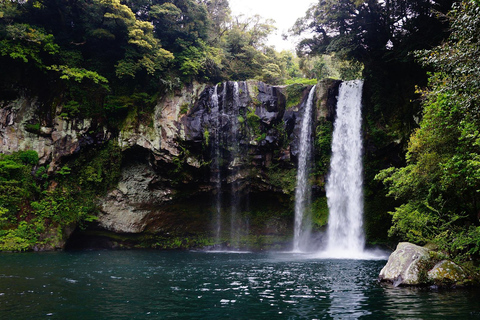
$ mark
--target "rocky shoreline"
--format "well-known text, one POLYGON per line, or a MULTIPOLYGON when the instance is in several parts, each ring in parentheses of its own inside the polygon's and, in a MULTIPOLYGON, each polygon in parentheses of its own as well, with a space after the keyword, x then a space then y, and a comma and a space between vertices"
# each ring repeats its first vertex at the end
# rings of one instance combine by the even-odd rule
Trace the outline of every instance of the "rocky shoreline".
POLYGON ((391 254, 386 265, 380 272, 379 277, 379 281, 391 283, 394 286, 424 286, 447 287, 462 287, 466 286, 479 285, 480 275, 464 266, 460 266, 438 251, 406 242, 400 242, 397 246, 396 250, 391 254))

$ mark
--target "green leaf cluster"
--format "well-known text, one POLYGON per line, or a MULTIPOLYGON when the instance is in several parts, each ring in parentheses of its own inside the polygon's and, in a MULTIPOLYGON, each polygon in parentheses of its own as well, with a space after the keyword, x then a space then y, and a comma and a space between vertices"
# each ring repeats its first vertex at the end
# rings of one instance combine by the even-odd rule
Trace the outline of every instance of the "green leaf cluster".
POLYGON ((114 125, 118 124, 128 113, 125 109, 139 106, 120 101, 135 94, 144 93, 156 98, 158 93, 167 94, 194 80, 217 82, 227 80, 257 79, 277 84, 283 83, 287 79, 300 76, 297 58, 290 52, 277 52, 266 44, 267 38, 274 30, 273 21, 263 19, 259 16, 249 17, 232 17, 227 0, 152 0, 127 1, 113 0, 69 1, 0 1, 0 65, 2 69, 0 76, 0 94, 4 91, 13 99, 28 91, 30 95, 38 97, 43 110, 42 114, 53 113, 58 105, 63 106, 62 116, 66 118, 93 117, 102 118, 114 125))
POLYGON ((96 219, 96 198, 108 191, 117 181, 120 173, 121 155, 119 148, 113 144, 109 144, 101 149, 93 149, 64 165, 57 172, 47 174, 47 168, 38 164, 39 160, 36 152, 31 150, 14 153, 10 155, 0 154, 0 251, 20 251, 31 250, 35 247, 40 248, 54 248, 60 246, 65 241, 63 231, 67 228, 79 226, 96 219))
POLYGON ((429 89, 422 90, 424 111, 420 126, 410 138, 407 155, 407 165, 402 168, 391 168, 384 170, 377 175, 377 179, 382 181, 388 186, 389 194, 404 202, 392 212, 393 222, 390 234, 414 242, 423 244, 432 242, 459 260, 479 259, 480 246, 479 228, 480 194, 480 122, 478 84, 476 79, 480 78, 480 55, 478 48, 480 37, 480 8, 478 4, 470 1, 464 1, 449 14, 452 20, 452 34, 447 42, 429 51, 422 51, 417 54, 424 62, 436 68, 439 71, 430 75, 429 89))

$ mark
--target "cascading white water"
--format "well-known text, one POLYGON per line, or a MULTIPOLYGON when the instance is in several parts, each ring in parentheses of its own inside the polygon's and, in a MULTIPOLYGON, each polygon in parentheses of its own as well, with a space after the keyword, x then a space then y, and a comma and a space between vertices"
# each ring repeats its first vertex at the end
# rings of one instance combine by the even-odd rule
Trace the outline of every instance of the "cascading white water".
POLYGON ((361 120, 361 101, 363 84, 362 80, 342 82, 339 91, 336 115, 332 140, 332 153, 330 167, 330 172, 327 179, 326 190, 329 211, 328 230, 327 229, 328 239, 326 251, 329 256, 344 258, 355 258, 363 253, 365 241, 363 230, 363 186, 361 120))
MULTIPOLYGON (((233 82, 233 95, 232 108, 230 113, 231 119, 231 147, 230 145, 231 153, 231 162, 232 176, 235 177, 238 172, 238 163, 240 155, 239 140, 239 126, 240 124, 238 119, 239 115, 240 98, 239 95, 239 86, 238 82, 233 82)), ((231 194, 230 237, 231 246, 238 248, 240 243, 241 228, 240 226, 241 222, 238 216, 239 199, 237 195, 237 190, 239 186, 238 180, 234 179, 231 185, 231 194)))
POLYGON ((308 176, 310 171, 311 163, 310 163, 312 147, 312 110, 314 102, 314 97, 316 86, 314 86, 310 91, 305 107, 305 109, 301 125, 300 142, 298 157, 297 182, 295 197, 295 211, 294 234, 293 251, 298 252, 304 250, 310 237, 311 223, 310 218, 306 211, 310 197, 310 186, 308 182, 308 176))
POLYGON ((214 139, 214 153, 213 170, 215 174, 216 193, 215 216, 215 242, 218 244, 221 240, 221 208, 222 198, 221 181, 220 158, 220 134, 219 130, 220 126, 220 113, 218 93, 218 85, 216 85, 212 94, 211 99, 213 112, 216 113, 215 122, 216 127, 214 131, 215 134, 214 139))

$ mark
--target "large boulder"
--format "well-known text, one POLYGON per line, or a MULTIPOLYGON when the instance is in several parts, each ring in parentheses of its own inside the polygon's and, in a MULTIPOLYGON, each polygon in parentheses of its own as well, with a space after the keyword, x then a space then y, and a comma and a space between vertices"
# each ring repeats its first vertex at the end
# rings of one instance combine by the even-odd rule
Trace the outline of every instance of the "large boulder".
POLYGON ((420 285, 424 280, 419 275, 422 267, 430 260, 429 249, 405 242, 400 242, 396 249, 390 256, 387 263, 380 273, 379 277, 381 281, 387 281, 392 283, 396 286, 403 285, 420 285))

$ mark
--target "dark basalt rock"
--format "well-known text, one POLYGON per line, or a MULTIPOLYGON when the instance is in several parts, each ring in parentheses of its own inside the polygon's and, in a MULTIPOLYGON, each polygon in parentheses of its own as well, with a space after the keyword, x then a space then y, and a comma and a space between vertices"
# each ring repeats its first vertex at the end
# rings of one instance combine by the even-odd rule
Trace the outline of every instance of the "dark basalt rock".
POLYGON ((260 118, 263 123, 269 126, 280 122, 282 118, 285 111, 285 107, 286 101, 285 96, 281 93, 277 87, 267 85, 259 81, 258 86, 258 92, 257 98, 262 104, 256 108, 256 113, 260 118))
MULTIPOLYGON (((59 117, 39 123, 34 112, 35 102, 24 100, 0 109, 0 146, 0 150, 12 152, 25 147, 37 150, 44 163, 52 163, 53 170, 67 158, 72 159, 82 152, 115 138, 123 152, 120 180, 117 185, 99 200, 100 214, 92 231, 98 232, 100 247, 114 246, 110 236, 104 237, 103 232, 128 235, 126 242, 134 244, 141 242, 141 237, 130 238, 130 235, 144 235, 157 244, 156 237, 187 236, 204 235, 212 230, 211 222, 216 212, 211 206, 217 201, 217 194, 222 192, 222 215, 231 210, 234 196, 240 199, 236 204, 239 213, 248 213, 252 235, 287 236, 291 226, 291 210, 292 188, 284 185, 292 176, 295 166, 301 123, 310 86, 300 87, 299 102, 287 109, 285 87, 268 85, 259 81, 229 82, 217 85, 218 105, 212 97, 216 87, 203 84, 193 84, 162 98, 149 118, 144 121, 133 117, 120 128, 106 128, 94 119, 73 119, 68 121, 59 117), (40 134, 36 135, 24 129, 26 123, 32 125, 40 123, 40 134), (19 144, 26 136, 29 146, 19 144), (233 93, 238 84, 238 99, 233 93)), ((319 117, 317 106, 315 119, 325 119, 325 109, 319 117)), ((224 219, 224 229, 230 228, 230 220, 224 219)))

